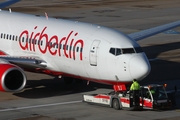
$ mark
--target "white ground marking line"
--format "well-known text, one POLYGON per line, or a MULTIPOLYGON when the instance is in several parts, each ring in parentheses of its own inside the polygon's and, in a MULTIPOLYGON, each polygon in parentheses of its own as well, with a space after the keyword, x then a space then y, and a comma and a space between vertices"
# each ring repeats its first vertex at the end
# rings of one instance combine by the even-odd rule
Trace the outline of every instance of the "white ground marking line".
POLYGON ((19 107, 13 108, 1 109, 0 112, 14 111, 17 110, 29 109, 34 108, 47 107, 51 106, 62 105, 70 104, 79 103, 83 101, 81 100, 77 101, 73 101, 60 103, 54 103, 50 104, 38 105, 31 106, 19 107))

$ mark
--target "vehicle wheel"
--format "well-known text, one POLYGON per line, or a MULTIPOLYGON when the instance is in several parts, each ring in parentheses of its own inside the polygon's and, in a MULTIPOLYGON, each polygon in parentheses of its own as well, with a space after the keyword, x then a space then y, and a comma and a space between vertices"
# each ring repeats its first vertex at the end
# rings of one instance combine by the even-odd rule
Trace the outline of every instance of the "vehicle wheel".
POLYGON ((113 99, 113 108, 117 110, 121 109, 120 108, 119 102, 118 99, 113 99))

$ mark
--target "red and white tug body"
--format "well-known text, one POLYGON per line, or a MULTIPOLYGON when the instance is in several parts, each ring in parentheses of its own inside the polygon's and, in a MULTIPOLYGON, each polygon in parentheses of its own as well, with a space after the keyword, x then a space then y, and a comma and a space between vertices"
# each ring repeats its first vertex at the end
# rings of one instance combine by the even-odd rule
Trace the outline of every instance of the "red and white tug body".
POLYGON ((114 108, 115 109, 127 109, 131 110, 144 109, 161 109, 170 108, 171 106, 171 102, 168 98, 166 91, 163 85, 152 84, 152 85, 145 86, 141 86, 140 92, 139 95, 139 102, 138 106, 136 105, 134 105, 134 101, 133 96, 130 92, 123 91, 119 92, 114 92, 114 91, 107 94, 89 94, 83 95, 83 101, 85 102, 98 104, 102 105, 106 105, 114 108), (153 90, 156 92, 151 92, 153 90))

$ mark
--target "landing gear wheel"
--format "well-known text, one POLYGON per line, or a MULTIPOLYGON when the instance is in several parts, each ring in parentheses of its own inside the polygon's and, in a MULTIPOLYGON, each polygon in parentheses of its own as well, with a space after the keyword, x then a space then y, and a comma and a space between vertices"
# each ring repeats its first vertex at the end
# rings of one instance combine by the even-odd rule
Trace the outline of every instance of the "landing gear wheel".
POLYGON ((113 108, 117 110, 121 109, 120 108, 119 102, 118 99, 113 99, 113 108))

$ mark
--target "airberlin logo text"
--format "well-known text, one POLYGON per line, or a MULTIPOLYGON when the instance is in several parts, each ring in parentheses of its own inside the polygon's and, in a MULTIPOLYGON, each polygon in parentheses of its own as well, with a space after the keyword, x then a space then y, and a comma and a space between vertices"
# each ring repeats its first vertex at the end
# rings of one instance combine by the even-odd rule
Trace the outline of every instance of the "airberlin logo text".
POLYGON ((36 27, 35 25, 33 32, 29 32, 28 30, 24 30, 20 35, 19 43, 20 47, 24 50, 35 51, 39 50, 42 54, 46 54, 48 51, 51 55, 56 56, 60 56, 64 55, 67 58, 73 59, 75 60, 77 55, 78 56, 81 61, 83 57, 82 54, 83 49, 84 45, 84 41, 82 39, 78 39, 78 32, 71 31, 66 35, 62 37, 56 36, 58 35, 53 35, 51 36, 46 33, 47 27, 43 27, 45 28, 39 30, 37 25, 36 27))

